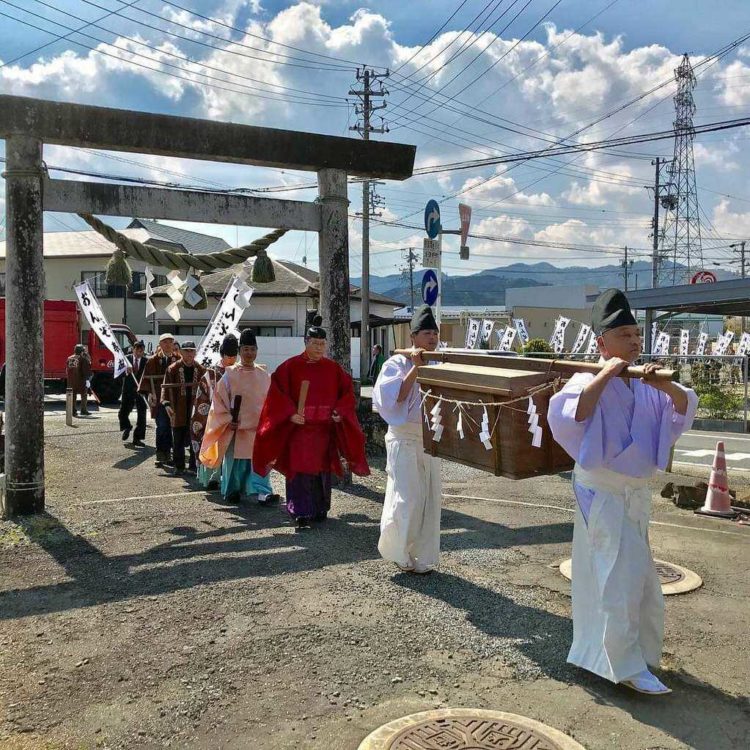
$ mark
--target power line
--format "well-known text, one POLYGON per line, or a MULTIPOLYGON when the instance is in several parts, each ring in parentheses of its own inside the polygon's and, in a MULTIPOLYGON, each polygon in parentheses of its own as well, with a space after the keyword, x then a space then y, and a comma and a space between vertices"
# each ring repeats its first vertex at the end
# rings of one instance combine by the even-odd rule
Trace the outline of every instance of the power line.
MULTIPOLYGON (((493 2, 493 0, 489 0, 484 6, 474 17, 461 32, 436 54, 431 58, 423 63, 419 67, 403 78, 406 80, 410 79, 445 52, 470 29, 471 25, 482 15, 493 2)), ((465 46, 462 44, 457 54, 452 57, 439 68, 441 69, 462 53, 465 46)), ((486 14, 488 18, 503 0, 494 0, 495 4, 493 8, 486 14)), ((406 101, 406 98, 401 102, 406 101)))
MULTIPOLYGON (((492 70, 532 33, 535 28, 545 20, 563 0, 555 0, 552 6, 508 49, 494 61, 491 65, 462 88, 462 94, 475 85, 481 78, 492 70)), ((533 0, 528 0, 522 8, 486 47, 474 57, 472 61, 465 66, 442 87, 447 88, 463 74, 475 61, 481 57, 484 53, 517 19, 533 0)), ((422 116, 428 117, 440 107, 440 103, 427 113, 422 113, 422 116)), ((423 102, 408 113, 417 114, 418 110, 427 102, 423 102)), ((394 130, 399 127, 398 123, 401 118, 397 118, 394 122, 394 130)), ((437 94, 433 94, 427 101, 433 100, 437 94)))
POLYGON ((427 41, 427 42, 422 45, 418 45, 417 51, 407 60, 396 68, 391 74, 396 74, 407 65, 413 61, 415 57, 443 31, 447 25, 458 13, 461 10, 468 0, 463 0, 456 9, 427 41))
MULTIPOLYGON (((351 68, 351 66, 362 66, 365 61, 354 61, 325 54, 314 52, 280 42, 274 40, 251 32, 246 29, 233 26, 215 18, 203 15, 169 0, 160 0, 165 4, 173 7, 205 21, 207 21, 232 31, 238 32, 269 44, 275 45, 311 56, 334 61, 340 65, 345 64, 351 68)), ((171 20, 168 22, 183 26, 183 25, 171 20)), ((370 65, 371 68, 382 68, 382 66, 374 66, 370 65)), ((147 12, 139 8, 140 12, 146 13, 147 12)), ((184 27, 194 31, 191 27, 184 27)), ((157 15, 150 12, 149 15, 157 15)))
MULTIPOLYGON (((423 175, 475 168, 540 158, 599 150, 615 145, 626 145, 674 138, 674 130, 655 132, 591 142, 527 152, 523 152, 484 159, 450 163, 415 169, 414 175, 423 175)), ((694 133, 715 132, 750 125, 750 118, 737 118, 732 120, 716 122, 693 127, 694 133)))
MULTIPOLYGON (((228 44, 268 55, 280 56, 297 62, 289 62, 285 60, 268 59, 203 42, 193 37, 188 37, 146 22, 123 14, 118 11, 114 11, 115 15, 146 28, 152 29, 170 37, 179 39, 217 51, 267 63, 287 65, 293 67, 301 67, 307 70, 313 70, 335 72, 351 72, 351 65, 320 67, 321 64, 304 58, 272 52, 202 30, 197 32, 202 35, 228 44)), ((194 28, 173 19, 165 19, 161 15, 151 12, 139 7, 133 7, 133 9, 148 16, 189 31, 193 34, 197 33, 194 28)), ((86 4, 101 9, 105 9, 91 0, 80 0, 86 4)))
MULTIPOLYGON (((253 86, 249 86, 195 71, 191 71, 179 66, 134 52, 126 47, 120 46, 81 31, 76 30, 62 23, 53 21, 41 15, 20 7, 7 0, 0 0, 5 4, 30 15, 54 24, 70 31, 138 58, 196 76, 219 81, 241 87, 242 90, 233 89, 218 85, 195 80, 191 78, 141 64, 136 61, 108 53, 102 50, 71 39, 73 43, 97 53, 111 57, 122 62, 175 78, 188 81, 194 85, 200 85, 236 93, 250 93, 254 96, 280 102, 291 101, 297 104, 311 106, 345 108, 347 103, 336 104, 319 101, 319 95, 315 92, 302 91, 302 94, 317 98, 310 99, 299 96, 289 96, 280 91, 270 91, 253 86), (275 94, 282 98, 276 98, 268 94, 275 94), (259 91, 267 93, 255 93, 259 91)), ((210 68, 211 67, 174 53, 159 49, 138 40, 122 35, 122 38, 156 51, 160 54, 178 58, 192 64, 210 68)), ((0 12, 4 16, 48 34, 54 33, 28 22, 0 12)), ((287 89, 279 84, 271 84, 261 81, 264 85, 287 89)), ((55 9, 41 0, 36 0, 42 5, 55 9)), ((230 74, 237 77, 248 78, 239 74, 230 74)), ((57 11, 65 15, 71 15, 61 11, 57 11)))
MULTIPOLYGON (((58 41, 66 39, 74 33, 90 26, 90 22, 81 26, 73 32, 69 32, 65 34, 56 36, 56 38, 46 43, 24 53, 10 60, 0 62, 0 68, 11 65, 26 57, 42 50, 54 44, 58 41)), ((94 20, 97 22, 101 21, 115 14, 117 10, 112 10, 94 20)), ((124 7, 131 7, 142 0, 131 0, 127 3, 126 0, 118 0, 124 3, 124 7)))

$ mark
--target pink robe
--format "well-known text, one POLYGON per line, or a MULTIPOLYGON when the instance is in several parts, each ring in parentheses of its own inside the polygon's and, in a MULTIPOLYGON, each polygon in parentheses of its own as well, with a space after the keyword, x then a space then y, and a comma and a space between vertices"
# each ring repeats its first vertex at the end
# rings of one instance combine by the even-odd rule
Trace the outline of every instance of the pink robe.
POLYGON ((234 437, 234 459, 252 459, 254 443, 260 415, 271 381, 270 374, 259 366, 251 368, 238 364, 228 368, 216 386, 200 451, 200 462, 209 468, 218 468, 234 437), (235 432, 230 426, 232 419, 231 413, 234 400, 238 395, 242 397, 238 427, 235 432))

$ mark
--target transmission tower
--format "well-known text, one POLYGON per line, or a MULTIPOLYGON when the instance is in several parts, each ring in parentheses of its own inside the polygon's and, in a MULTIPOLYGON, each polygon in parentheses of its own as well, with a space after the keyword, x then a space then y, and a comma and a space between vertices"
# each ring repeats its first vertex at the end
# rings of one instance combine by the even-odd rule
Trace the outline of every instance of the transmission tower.
POLYGON ((678 88, 673 100, 675 105, 675 117, 674 124, 675 134, 673 160, 667 166, 668 183, 671 188, 661 197, 661 204, 666 212, 661 238, 659 285, 673 285, 687 282, 694 272, 703 268, 703 261, 700 220, 694 161, 693 146, 695 134, 693 123, 696 107, 693 96, 696 80, 688 55, 684 54, 681 62, 674 73, 678 88))

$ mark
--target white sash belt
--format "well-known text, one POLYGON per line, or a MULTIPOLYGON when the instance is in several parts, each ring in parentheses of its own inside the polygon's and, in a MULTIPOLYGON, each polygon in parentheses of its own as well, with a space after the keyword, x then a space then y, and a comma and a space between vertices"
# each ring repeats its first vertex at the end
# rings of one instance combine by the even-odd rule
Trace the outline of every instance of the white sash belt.
POLYGON ((401 440, 409 440, 422 442, 422 427, 421 422, 408 422, 402 425, 389 425, 388 431, 386 437, 395 438, 401 440))
POLYGON ((650 477, 633 477, 603 468, 586 470, 576 464, 574 468, 573 477, 574 482, 590 489, 603 491, 616 495, 624 495, 636 490, 647 488, 650 482, 650 477))

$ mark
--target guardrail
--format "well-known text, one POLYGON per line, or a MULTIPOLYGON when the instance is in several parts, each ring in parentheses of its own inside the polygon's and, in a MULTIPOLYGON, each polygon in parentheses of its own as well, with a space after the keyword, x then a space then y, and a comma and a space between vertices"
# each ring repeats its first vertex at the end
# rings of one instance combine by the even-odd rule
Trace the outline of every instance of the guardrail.
MULTIPOLYGON (((644 354, 639 358, 640 362, 657 361, 680 372, 680 382, 695 388, 702 400, 700 410, 709 413, 709 418, 737 420, 742 419, 745 426, 748 421, 748 355, 687 355, 671 354, 660 356, 644 354), (740 387, 742 391, 742 398, 733 394, 734 387, 740 387), (726 417, 734 411, 735 417, 726 417), (735 404, 741 398, 742 404, 735 404)), ((599 355, 588 355, 584 353, 561 353, 552 355, 548 353, 533 352, 522 356, 594 361, 599 355)))

